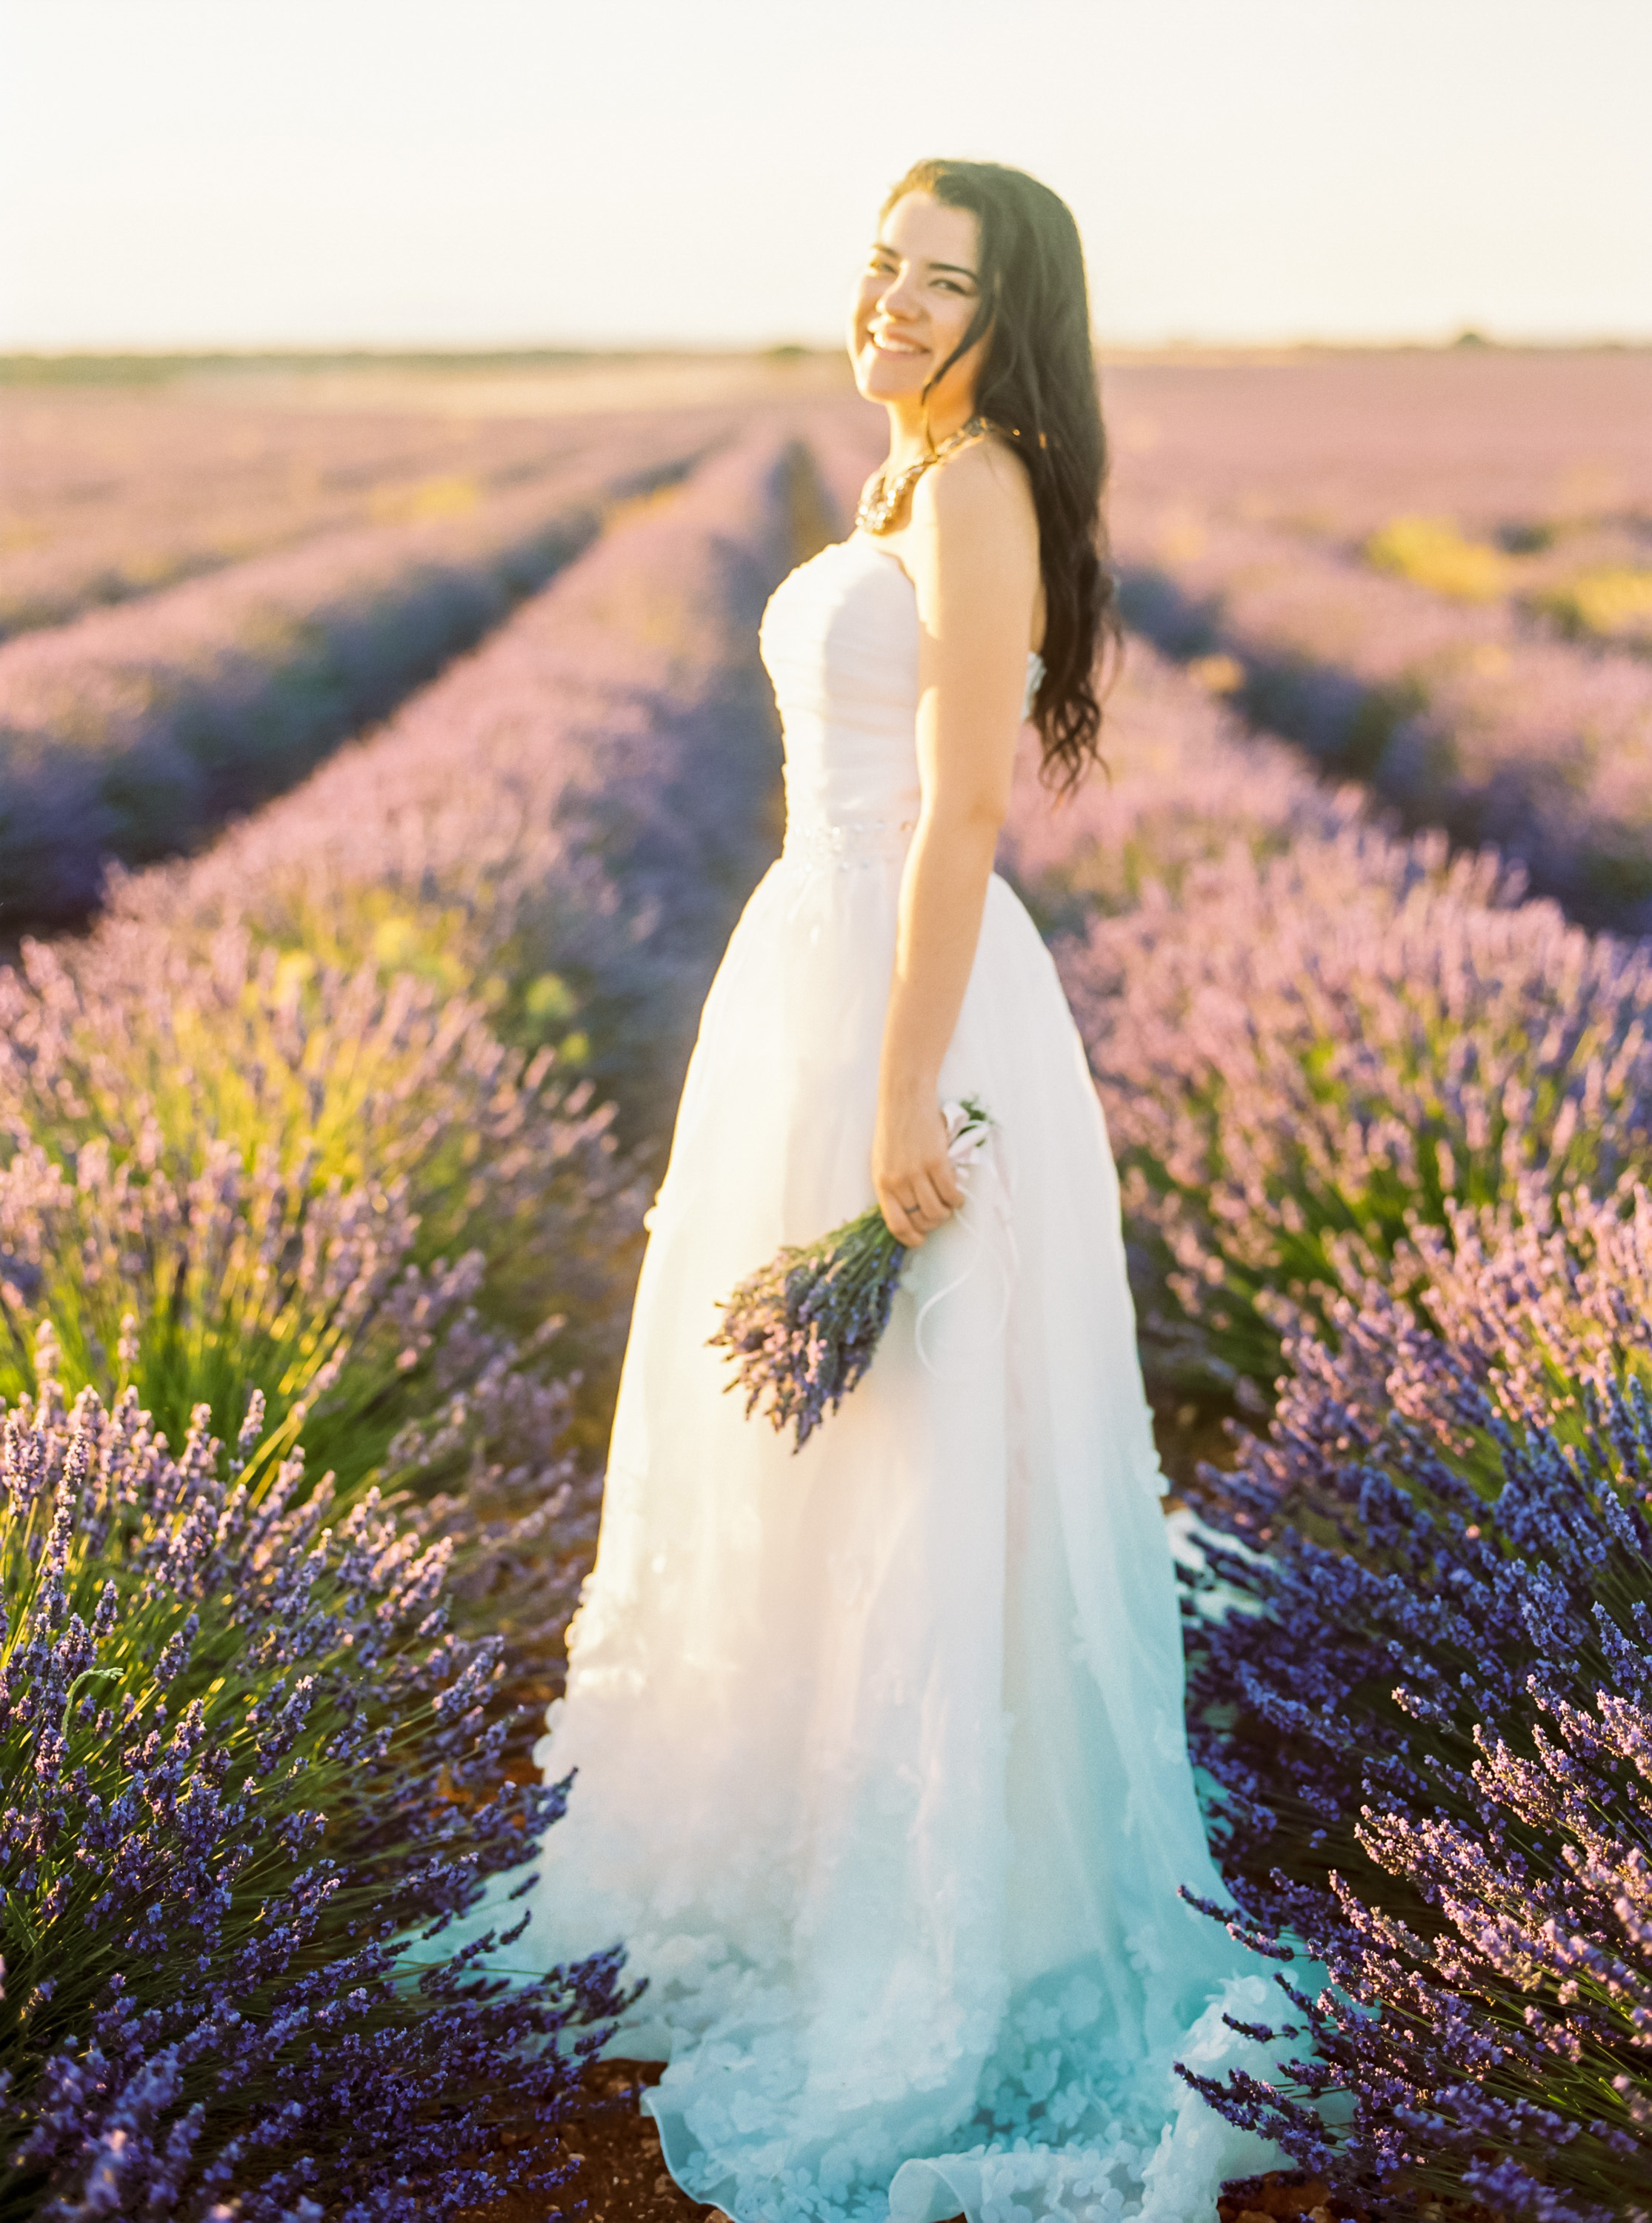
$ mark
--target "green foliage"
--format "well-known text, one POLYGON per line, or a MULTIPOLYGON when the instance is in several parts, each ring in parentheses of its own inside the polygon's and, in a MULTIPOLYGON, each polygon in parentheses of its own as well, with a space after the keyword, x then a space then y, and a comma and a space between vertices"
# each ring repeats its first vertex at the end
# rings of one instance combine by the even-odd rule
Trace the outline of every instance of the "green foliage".
POLYGON ((560 1371, 610 1370, 639 1207, 612 1153, 608 1119, 544 1049, 533 1055, 500 1044, 476 1003, 405 973, 370 967, 347 977, 268 950, 171 967, 148 998, 105 997, 38 950, 30 954, 36 998, 16 999, 20 1025, 0 1086, 8 1132, 0 1168, 0 1395, 33 1389, 32 1337, 41 1319, 53 1320, 71 1384, 112 1389, 111 1353, 129 1309, 141 1326, 141 1400, 176 1440, 200 1404, 225 1433, 236 1428, 254 1387, 266 1401, 274 1440, 286 1444, 301 1423, 347 1493, 379 1469, 397 1435, 462 1386, 441 1363, 443 1347, 479 1307, 494 1340, 470 1338, 478 1365, 496 1364, 505 1339, 532 1342, 549 1320, 575 1319, 553 1352, 560 1371))

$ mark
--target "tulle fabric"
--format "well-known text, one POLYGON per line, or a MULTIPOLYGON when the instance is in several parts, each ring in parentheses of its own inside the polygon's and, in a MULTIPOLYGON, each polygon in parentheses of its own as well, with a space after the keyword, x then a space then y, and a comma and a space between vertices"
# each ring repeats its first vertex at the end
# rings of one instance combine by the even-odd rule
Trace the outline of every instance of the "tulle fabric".
POLYGON ((1209 2113, 1171 2068, 1260 2058, 1220 2018, 1265 2016, 1272 1988, 1220 1930, 1178 1899, 1178 1885, 1216 1895, 1186 1754, 1176 1596, 1102 1117, 1051 960, 1014 892, 996 877, 941 1093, 982 1097, 997 1124, 961 1215, 917 1252, 868 1376, 801 1453, 742 1408, 711 1335, 722 1297, 782 1243, 807 1241, 866 1206, 877 1069, 907 826, 915 811, 916 617, 908 583, 883 551, 851 539, 793 576, 770 605, 763 642, 785 715, 791 817, 787 851, 750 900, 707 1002, 638 1294, 612 1444, 600 1551, 570 1640, 569 1683, 537 1754, 550 1777, 577 1772, 566 1817, 548 1836, 518 1959, 540 1968, 623 1938, 647 1988, 613 2050, 669 2063, 646 2101, 684 2190, 745 2223, 1096 2223, 1105 2216, 1206 2223, 1222 2178, 1278 2158, 1209 2113))

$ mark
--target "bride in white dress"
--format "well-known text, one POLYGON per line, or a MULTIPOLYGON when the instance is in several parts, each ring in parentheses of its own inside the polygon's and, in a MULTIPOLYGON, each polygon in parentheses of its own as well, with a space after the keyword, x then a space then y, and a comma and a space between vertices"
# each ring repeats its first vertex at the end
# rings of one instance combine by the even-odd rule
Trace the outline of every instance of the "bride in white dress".
POLYGON ((1210 2223, 1221 2179, 1278 2159, 1194 2098, 1171 2066, 1259 2060, 1220 2017, 1264 2018, 1279 1994, 1178 1886, 1218 1897, 1185 1749, 1178 1616, 1102 1115, 1051 960, 1021 904, 991 869, 1019 727, 1030 710, 1057 775, 1084 767, 1098 725, 1090 678, 1108 586, 1095 552, 1102 450, 1081 249, 1065 205, 1017 171, 925 163, 892 193, 853 305, 850 349, 861 392, 888 406, 891 454, 851 535, 791 574, 771 599, 760 639, 783 716, 788 814, 784 851, 749 902, 707 1001, 638 1294, 612 1443, 600 1552, 570 1637, 568 1687, 537 1755, 551 1779, 578 1772, 511 1959, 547 1967, 621 1939, 647 1988, 612 2050, 669 2064, 646 2100, 677 2182, 743 2223, 1150 2218, 1210 2223), (724 1299, 783 1243, 810 1242, 876 1198, 912 1261, 870 1372, 800 1452, 729 1395, 726 1356, 707 1346, 724 1299), (963 1190, 947 1160, 942 1103, 980 1097, 996 1125, 963 1190))

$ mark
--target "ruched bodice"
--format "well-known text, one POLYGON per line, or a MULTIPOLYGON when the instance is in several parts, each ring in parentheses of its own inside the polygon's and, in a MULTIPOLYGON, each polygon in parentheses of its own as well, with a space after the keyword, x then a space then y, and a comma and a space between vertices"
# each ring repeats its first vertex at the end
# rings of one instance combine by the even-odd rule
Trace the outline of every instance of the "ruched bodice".
MULTIPOLYGON (((769 601, 759 640, 780 709, 784 734, 788 847, 886 849, 900 844, 916 821, 920 797, 915 735, 919 687, 920 622, 913 583, 895 556, 861 533, 826 548, 788 576, 769 601)), ((1024 715, 1042 675, 1042 660, 1030 652, 1024 715)))

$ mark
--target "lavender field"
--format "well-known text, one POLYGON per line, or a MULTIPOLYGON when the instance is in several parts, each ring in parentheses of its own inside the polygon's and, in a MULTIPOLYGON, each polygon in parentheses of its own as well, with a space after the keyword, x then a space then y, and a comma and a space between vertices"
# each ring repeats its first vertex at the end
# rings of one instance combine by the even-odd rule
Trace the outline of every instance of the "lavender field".
POLYGON ((61 623, 91 608, 126 601, 332 530, 455 514, 559 464, 585 442, 585 428, 565 419, 468 419, 444 414, 283 408, 223 381, 212 404, 172 384, 89 388, 40 379, 0 386, 0 450, 3 450, 6 524, 0 546, 0 636, 61 623))
POLYGON ((611 426, 524 486, 452 513, 314 535, 290 551, 231 565, 207 577, 0 645, 0 927, 69 923, 93 906, 110 862, 141 863, 188 845, 226 816, 279 789, 481 634, 597 532, 606 507, 680 475, 728 428, 695 416, 611 426))
POLYGON ((1121 365, 1109 387, 1118 445, 1114 523, 1128 618, 1260 725, 1300 741, 1332 771, 1364 779, 1411 825, 1442 825, 1460 843, 1494 842, 1584 923, 1639 933, 1652 927, 1652 366, 1644 350, 1571 356, 1469 350, 1382 356, 1313 356, 1231 367, 1121 365))
MULTIPOLYGON (((780 841, 777 734, 754 641, 763 599, 789 566, 839 532, 878 444, 869 412, 826 391, 490 427, 467 466, 487 491, 441 515, 333 508, 242 544, 223 525, 267 463, 153 465, 142 501, 198 558, 41 620, 0 650, 0 804, 22 927, 96 912, 0 971, 0 1741, 6 1771, 0 2211, 42 2214, 517 2217, 582 2196, 588 2062, 625 1981, 611 1959, 501 1996, 443 1946, 443 1926, 560 1811, 524 1758, 595 1537, 606 1427, 642 1233, 700 1001, 733 916, 780 841), (296 642, 364 676, 306 723, 267 707, 307 696, 296 642), (160 829, 122 846, 109 795, 160 829)), ((1586 2223, 1651 2212, 1651 1530, 1652 986, 1633 809, 1652 673, 1634 626, 1556 614, 1585 572, 1652 567, 1652 463, 1635 440, 1642 358, 1484 356, 1113 367, 1117 549, 1138 630, 1109 702, 1108 773, 1054 810, 1025 760, 1000 859, 1056 950, 1122 1168, 1144 1357, 1183 1510, 1192 1725, 1234 1926, 1331 1988, 1278 1999, 1303 2056, 1294 2083, 1212 2092, 1224 2111, 1270 2125, 1302 2167, 1301 2213, 1586 2223)), ((460 436, 363 413, 361 484, 437 481, 460 436)), ((604 2205, 615 2220, 691 2212, 669 2188, 604 2205)))

